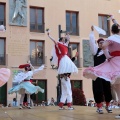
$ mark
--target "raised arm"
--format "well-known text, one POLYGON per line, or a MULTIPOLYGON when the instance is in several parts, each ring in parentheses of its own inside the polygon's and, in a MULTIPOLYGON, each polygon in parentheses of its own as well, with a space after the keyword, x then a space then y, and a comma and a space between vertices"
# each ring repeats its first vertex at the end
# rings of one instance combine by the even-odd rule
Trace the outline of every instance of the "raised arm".
POLYGON ((69 33, 66 33, 66 37, 65 35, 66 41, 66 42, 67 47, 70 41, 70 37, 69 33))
POLYGON ((118 25, 120 28, 120 26, 116 20, 113 15, 111 15, 109 16, 113 23, 118 25))
POLYGON ((44 65, 42 65, 38 68, 33 70, 33 74, 35 74, 44 69, 44 65))
POLYGON ((93 55, 96 55, 98 48, 95 42, 94 30, 93 26, 91 26, 91 30, 92 30, 89 36, 90 41, 89 39, 90 46, 90 49, 93 55))
POLYGON ((58 43, 51 37, 49 31, 47 34, 50 39, 56 44, 58 43))

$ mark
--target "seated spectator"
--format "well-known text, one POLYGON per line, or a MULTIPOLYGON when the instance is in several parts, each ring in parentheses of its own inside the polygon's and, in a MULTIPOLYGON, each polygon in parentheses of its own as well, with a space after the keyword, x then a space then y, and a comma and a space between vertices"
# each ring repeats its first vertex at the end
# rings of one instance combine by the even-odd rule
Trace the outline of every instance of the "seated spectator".
POLYGON ((47 102, 47 106, 49 106, 51 102, 52 101, 48 99, 47 102))
POLYGON ((18 106, 18 104, 16 98, 13 98, 12 106, 18 106))
POLYGON ((50 106, 51 105, 55 106, 55 101, 53 97, 52 97, 50 102, 50 106))
POLYGON ((45 102, 43 101, 42 100, 41 106, 45 106, 45 102))
POLYGON ((11 102, 10 104, 9 102, 8 107, 12 107, 11 102))

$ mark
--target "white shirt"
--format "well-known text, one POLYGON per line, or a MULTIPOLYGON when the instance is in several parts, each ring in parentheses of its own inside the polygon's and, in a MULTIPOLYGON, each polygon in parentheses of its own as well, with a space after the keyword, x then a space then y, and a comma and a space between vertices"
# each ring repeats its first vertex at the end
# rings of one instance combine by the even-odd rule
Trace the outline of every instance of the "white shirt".
MULTIPOLYGON (((90 45, 90 49, 93 55, 96 55, 98 50, 98 47, 96 43, 95 44, 95 39, 94 32, 92 30, 91 33, 89 35, 90 40, 89 41, 90 45)), ((100 56, 104 54, 102 50, 98 53, 98 55, 96 56, 100 56)))

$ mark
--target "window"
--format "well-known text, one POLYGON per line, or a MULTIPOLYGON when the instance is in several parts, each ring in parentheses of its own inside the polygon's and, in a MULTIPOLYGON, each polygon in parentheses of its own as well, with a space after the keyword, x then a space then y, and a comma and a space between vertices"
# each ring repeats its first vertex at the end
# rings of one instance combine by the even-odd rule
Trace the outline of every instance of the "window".
POLYGON ((0 25, 5 25, 5 4, 0 3, 0 25))
POLYGON ((75 58, 75 61, 73 61, 77 67, 80 67, 79 60, 79 56, 75 57, 75 55, 77 54, 75 53, 79 51, 79 44, 77 43, 70 43, 69 46, 69 54, 72 59, 74 56, 75 58))
POLYGON ((30 11, 30 31, 33 32, 39 32, 44 33, 44 9, 40 8, 32 8, 31 6, 30 11))
POLYGON ((79 35, 78 24, 78 12, 68 12, 67 10, 66 15, 66 31, 70 32, 72 35, 79 35))
POLYGON ((5 65, 6 61, 5 63, 5 39, 4 38, 0 38, 0 65, 5 65))
POLYGON ((33 65, 38 66, 44 64, 44 60, 45 62, 44 57, 44 42, 40 41, 30 41, 30 60, 32 64, 33 65))
POLYGON ((7 83, 1 87, 0 88, 0 97, 1 95, 0 100, 0 104, 3 104, 5 107, 7 104, 7 83))
POLYGON ((106 35, 100 35, 100 37, 106 37, 110 36, 110 22, 106 19, 108 19, 107 15, 98 15, 99 25, 99 27, 106 31, 106 35))
POLYGON ((71 80, 71 87, 74 88, 78 88, 82 90, 82 80, 71 80))

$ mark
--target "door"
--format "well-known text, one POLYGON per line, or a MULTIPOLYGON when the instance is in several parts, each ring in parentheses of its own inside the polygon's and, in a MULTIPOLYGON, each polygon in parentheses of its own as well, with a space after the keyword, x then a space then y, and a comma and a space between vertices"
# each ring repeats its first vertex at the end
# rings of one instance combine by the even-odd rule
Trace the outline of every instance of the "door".
POLYGON ((3 104, 5 107, 7 104, 7 83, 1 87, 0 88, 0 104, 3 104))
POLYGON ((43 101, 47 101, 47 80, 33 80, 34 83, 37 83, 33 85, 40 86, 43 90, 44 88, 44 93, 38 92, 37 94, 33 94, 32 97, 33 102, 37 104, 39 104, 43 101))

